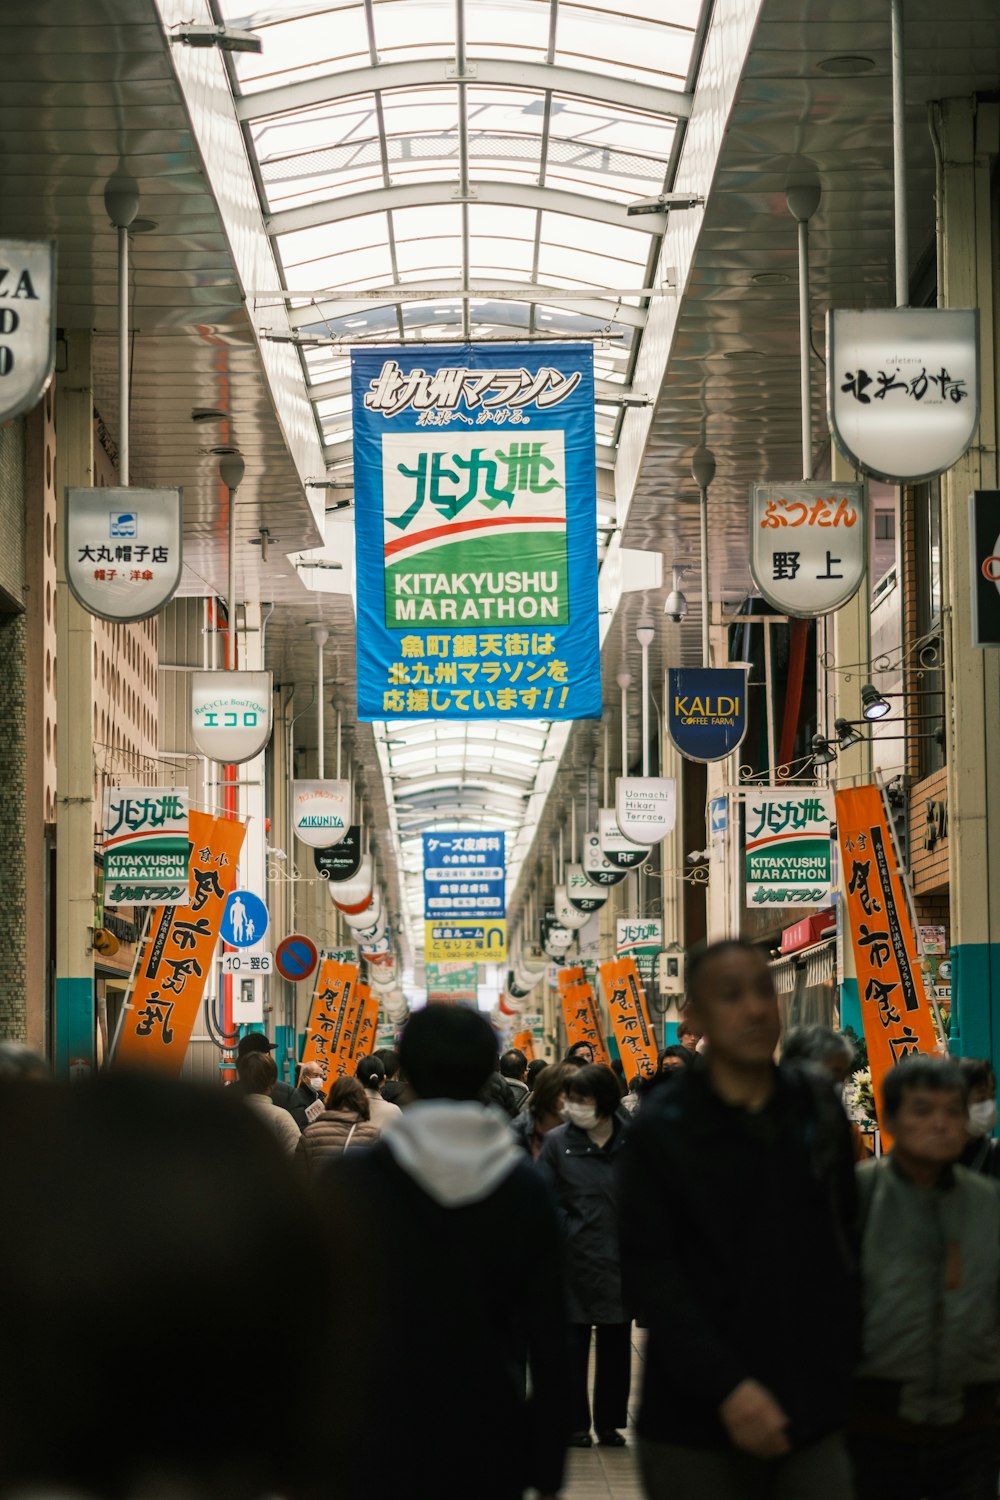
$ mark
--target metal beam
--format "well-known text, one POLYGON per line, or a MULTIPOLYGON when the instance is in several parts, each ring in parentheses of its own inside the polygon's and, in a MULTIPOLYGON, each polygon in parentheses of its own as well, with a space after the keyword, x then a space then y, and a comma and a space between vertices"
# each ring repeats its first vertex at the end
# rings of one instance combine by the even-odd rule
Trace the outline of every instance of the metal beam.
POLYGON ((453 58, 444 57, 437 59, 421 59, 352 69, 256 92, 235 101, 239 120, 249 121, 380 90, 448 85, 462 83, 538 90, 569 94, 624 108, 685 119, 690 116, 693 95, 583 70, 539 62, 497 59, 469 61, 461 75, 453 58))
POLYGON ((545 210, 593 220, 647 234, 664 234, 666 227, 666 213, 645 215, 638 221, 629 217, 625 206, 587 195, 532 184, 484 180, 470 184, 469 199, 463 199, 457 183, 446 181, 401 184, 318 202, 272 214, 266 221, 267 231, 271 237, 332 224, 370 214, 416 206, 439 206, 445 203, 468 203, 545 210))
MULTIPOLYGON (((292 329, 301 329, 336 318, 347 318, 375 307, 386 307, 405 302, 416 302, 481 299, 550 305, 573 303, 573 311, 606 322, 610 317, 612 322, 640 329, 646 325, 647 313, 641 308, 629 305, 615 306, 620 298, 674 295, 674 288, 636 289, 563 288, 534 284, 482 285, 473 280, 466 290, 457 279, 449 284, 413 287, 405 284, 368 291, 346 290, 318 295, 311 305, 290 310, 288 320, 292 329)), ((254 310, 260 315, 268 304, 257 303, 254 310)))

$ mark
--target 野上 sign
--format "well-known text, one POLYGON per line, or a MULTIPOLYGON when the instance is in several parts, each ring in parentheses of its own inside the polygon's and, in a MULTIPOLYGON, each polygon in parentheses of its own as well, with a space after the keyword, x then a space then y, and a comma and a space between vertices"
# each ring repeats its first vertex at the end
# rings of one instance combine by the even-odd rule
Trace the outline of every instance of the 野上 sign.
POLYGON ((98 488, 69 488, 66 492, 66 521, 65 554, 67 580, 75 597, 87 612, 111 621, 138 621, 159 612, 173 597, 182 575, 182 493, 180 489, 98 488))
POLYGON ((658 843, 672 831, 676 820, 676 783, 673 779, 658 777, 622 777, 616 780, 616 813, 618 828, 623 835, 634 842, 648 847, 658 843))
POLYGON ((951 467, 969 449, 980 420, 979 311, 937 308, 831 310, 827 315, 827 400, 830 429, 839 449, 856 468, 892 484, 930 479, 951 467))
POLYGON ((755 585, 766 600, 782 613, 802 617, 816 617, 842 607, 858 590, 866 572, 868 531, 863 485, 831 481, 786 484, 754 483, 750 491, 750 568, 755 585))
POLYGON ((188 903, 190 858, 188 788, 110 787, 105 790, 103 836, 105 899, 110 905, 184 905, 188 903))
POLYGON ((855 958, 864 1032, 880 1124, 885 1134, 880 1087, 886 1071, 913 1054, 935 1054, 937 1037, 918 959, 916 941, 889 828, 882 791, 875 785, 835 791, 835 814, 847 918, 855 958))
POLYGON ((357 573, 371 584, 358 593, 358 716, 363 720, 407 718, 572 719, 601 715, 597 590, 593 350, 584 344, 438 345, 352 350, 353 427, 355 448, 357 573))
POLYGON ((191 675, 192 733, 196 745, 208 758, 223 764, 238 764, 250 760, 265 748, 271 733, 272 695, 271 672, 231 671, 196 672, 191 675))
POLYGON ((324 849, 335 845, 346 835, 350 823, 351 797, 350 783, 345 780, 295 780, 293 784, 292 809, 294 831, 300 842, 317 849, 324 849))
POLYGON ((0 421, 6 421, 35 407, 50 382, 55 364, 55 317, 56 250, 54 242, 2 238, 0 242, 0 421))
POLYGON ((818 789, 800 790, 778 787, 748 788, 745 807, 746 823, 746 904, 750 907, 815 906, 830 902, 832 887, 832 825, 830 793, 818 789))
POLYGON ((1000 491, 977 491, 972 494, 970 502, 972 631, 972 645, 979 647, 1000 647, 1000 491))
POLYGON ((742 665, 722 668, 668 668, 667 727, 671 740, 685 758, 702 762, 710 762, 724 758, 738 748, 746 734, 747 720, 746 690, 747 668, 742 665))

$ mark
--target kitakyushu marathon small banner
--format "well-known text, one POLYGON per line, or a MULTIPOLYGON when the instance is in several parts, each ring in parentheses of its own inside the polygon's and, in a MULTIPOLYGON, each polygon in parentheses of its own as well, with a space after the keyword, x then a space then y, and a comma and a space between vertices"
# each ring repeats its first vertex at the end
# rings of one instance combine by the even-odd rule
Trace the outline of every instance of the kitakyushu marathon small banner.
POLYGON ((368 721, 400 718, 577 719, 601 714, 596 545, 596 485, 593 350, 584 344, 405 346, 352 351, 357 571, 369 586, 358 592, 358 717, 368 721))

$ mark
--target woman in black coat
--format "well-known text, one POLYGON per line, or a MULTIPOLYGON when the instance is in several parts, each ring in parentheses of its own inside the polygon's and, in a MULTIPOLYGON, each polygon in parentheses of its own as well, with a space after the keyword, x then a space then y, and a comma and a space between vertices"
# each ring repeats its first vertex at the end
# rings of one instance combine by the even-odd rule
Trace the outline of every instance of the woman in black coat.
POLYGON ((626 1426, 631 1367, 631 1323, 624 1306, 621 1281, 615 1160, 622 1144, 626 1123, 619 1111, 620 1091, 613 1071, 597 1064, 579 1068, 566 1080, 566 1124, 546 1134, 537 1163, 551 1185, 566 1240, 572 1362, 573 1446, 592 1446, 588 1369, 592 1329, 596 1329, 596 1360, 593 1418, 599 1444, 621 1447, 626 1442, 618 1429, 626 1426))

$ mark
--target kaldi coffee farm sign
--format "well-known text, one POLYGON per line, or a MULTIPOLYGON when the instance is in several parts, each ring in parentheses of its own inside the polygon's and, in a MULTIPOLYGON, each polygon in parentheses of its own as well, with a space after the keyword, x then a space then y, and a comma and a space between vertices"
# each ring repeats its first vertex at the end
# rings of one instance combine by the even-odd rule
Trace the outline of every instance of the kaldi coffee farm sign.
POLYGON ((53 243, 0 239, 0 420, 7 420, 33 408, 44 393, 54 370, 55 247, 53 243))

